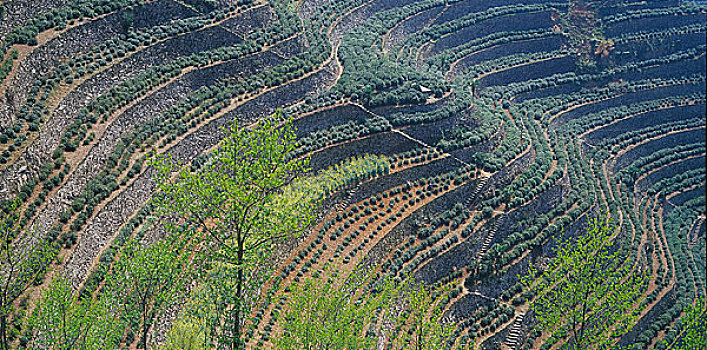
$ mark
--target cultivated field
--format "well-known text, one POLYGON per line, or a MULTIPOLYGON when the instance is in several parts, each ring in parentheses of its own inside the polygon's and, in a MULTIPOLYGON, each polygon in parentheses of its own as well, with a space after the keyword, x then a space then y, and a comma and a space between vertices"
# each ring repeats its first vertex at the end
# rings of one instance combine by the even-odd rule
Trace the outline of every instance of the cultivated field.
MULTIPOLYGON (((581 233, 587 217, 607 212, 620 230, 617 240, 631 249, 633 264, 651 274, 644 300, 633 305, 641 319, 618 343, 644 349, 666 349, 679 335, 674 326, 685 305, 706 296, 705 244, 705 92, 707 7, 680 1, 616 1, 598 9, 568 8, 568 1, 452 0, 121 0, 50 1, 4 0, 0 28, 0 200, 22 199, 23 228, 41 233, 36 239, 54 243, 56 259, 43 269, 18 312, 30 312, 40 291, 55 274, 64 274, 82 296, 99 293, 118 253, 131 236, 149 240, 162 232, 150 200, 156 191, 155 170, 145 164, 150 152, 169 154, 178 161, 197 165, 225 134, 221 127, 235 122, 244 127, 279 108, 295 119, 298 141, 295 157, 311 156, 312 175, 365 154, 379 156, 390 169, 353 180, 323 201, 316 224, 302 237, 283 246, 274 257, 275 277, 263 288, 260 301, 249 322, 248 345, 266 347, 279 326, 278 316, 287 303, 287 286, 333 265, 343 281, 357 265, 375 269, 378 277, 412 275, 428 283, 451 282, 454 286, 429 307, 440 308, 455 322, 455 350, 471 343, 483 349, 557 349, 562 342, 534 329, 528 294, 517 279, 532 264, 543 264, 557 240, 581 233), (567 11, 590 11, 592 20, 575 24, 567 11), (588 45, 584 32, 598 33, 588 45)), ((159 340, 176 311, 171 309, 152 330, 159 340)), ((14 337, 21 336, 22 317, 16 317, 14 337)), ((134 347, 136 339, 125 338, 126 345, 134 347)))

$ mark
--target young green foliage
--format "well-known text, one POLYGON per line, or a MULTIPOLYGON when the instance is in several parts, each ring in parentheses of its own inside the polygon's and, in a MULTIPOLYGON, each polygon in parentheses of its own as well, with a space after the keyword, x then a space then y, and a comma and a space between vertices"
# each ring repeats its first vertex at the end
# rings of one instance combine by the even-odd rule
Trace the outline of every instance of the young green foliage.
POLYGON ((249 286, 261 283, 263 263, 276 243, 283 239, 298 235, 314 221, 313 209, 316 203, 310 196, 294 191, 287 191, 297 176, 308 171, 308 159, 292 159, 290 155, 295 148, 296 136, 290 119, 279 125, 276 121, 282 119, 279 112, 274 117, 262 119, 252 127, 244 128, 234 124, 227 129, 228 135, 212 152, 211 160, 200 170, 175 166, 169 159, 157 158, 152 164, 159 170, 158 181, 163 196, 159 203, 162 211, 180 218, 186 224, 174 228, 179 232, 193 234, 209 254, 203 259, 203 271, 214 276, 213 265, 221 266, 216 275, 222 272, 228 274, 227 279, 211 278, 209 283, 225 284, 217 289, 228 294, 221 293, 223 302, 215 309, 229 313, 213 329, 220 330, 219 345, 228 345, 232 349, 242 349, 243 317, 248 308, 247 301, 249 286), (172 174, 176 169, 176 180, 171 180, 172 174))
POLYGON ((342 285, 338 285, 332 277, 326 280, 322 277, 316 279, 308 278, 302 283, 293 285, 288 296, 288 304, 284 319, 283 332, 274 341, 275 348, 279 350, 298 350, 302 349, 319 350, 355 350, 373 348, 376 343, 375 339, 366 336, 366 328, 373 320, 377 311, 387 304, 391 291, 390 285, 384 287, 378 294, 361 295, 361 289, 369 278, 354 274, 352 278, 342 285))
POLYGON ((380 175, 388 174, 390 170, 390 164, 387 157, 374 155, 365 154, 365 155, 348 159, 324 170, 318 173, 314 176, 301 178, 296 181, 290 186, 290 190, 311 197, 311 200, 318 200, 337 191, 380 175))
POLYGON ((155 319, 174 299, 178 294, 181 284, 180 277, 182 270, 179 261, 179 256, 172 247, 171 242, 167 241, 159 241, 147 247, 143 246, 140 242, 131 241, 123 249, 120 254, 111 274, 107 280, 108 288, 114 301, 125 321, 134 326, 139 325, 141 337, 138 347, 142 349, 147 349, 148 339, 148 332, 155 319))
POLYGON ((35 232, 31 230, 22 230, 20 226, 20 201, 14 201, 6 211, 0 210, 0 350, 9 350, 10 342, 8 335, 10 317, 14 310, 15 301, 43 275, 44 270, 53 258, 52 248, 41 237, 35 236, 35 232))
POLYGON ((402 304, 405 305, 405 311, 398 315, 396 324, 406 328, 396 336, 392 350, 427 350, 444 349, 446 345, 452 338, 454 330, 454 324, 443 319, 445 314, 435 306, 436 299, 435 294, 449 291, 450 285, 443 286, 435 293, 422 282, 416 281, 409 276, 401 285, 402 304))
POLYGON ((43 293, 28 323, 31 331, 30 349, 85 350, 93 350, 112 349, 118 346, 123 329, 115 318, 107 299, 103 298, 96 300, 89 298, 79 300, 69 283, 64 278, 55 278, 43 293))
POLYGON ((684 309, 685 314, 680 320, 679 324, 680 334, 670 348, 676 349, 691 350, 701 350, 707 348, 707 305, 703 299, 697 299, 694 305, 689 305, 684 309))
POLYGON ((206 325, 197 318, 187 317, 182 316, 175 321, 167 334, 167 338, 165 344, 161 349, 166 350, 206 350, 211 349, 206 331, 206 325))
POLYGON ((223 309, 220 310, 216 307, 225 305, 225 301, 214 301, 213 298, 222 299, 228 296, 228 293, 223 294, 218 290, 213 289, 220 284, 209 283, 205 283, 194 288, 190 293, 185 304, 181 309, 178 318, 173 323, 169 332, 168 332, 164 350, 205 350, 212 349, 215 342, 215 336, 218 329, 214 329, 219 325, 219 320, 226 316, 223 309))
POLYGON ((647 276, 635 270, 623 251, 612 246, 612 240, 615 230, 608 218, 590 218, 585 234, 572 241, 567 241, 558 245, 555 251, 557 255, 545 269, 531 268, 528 275, 522 278, 522 283, 532 291, 535 296, 530 305, 535 314, 535 318, 541 329, 556 339, 568 338, 569 349, 579 350, 600 349, 609 348, 617 338, 629 331, 637 319, 637 313, 631 309, 640 302, 645 286, 647 276))
MULTIPOLYGON (((308 278, 302 283, 293 285, 289 294, 282 333, 275 338, 274 345, 277 350, 323 349, 357 350, 375 348, 383 342, 389 344, 388 349, 401 350, 425 350, 442 349, 452 336, 454 328, 453 323, 443 321, 443 313, 435 307, 435 295, 431 288, 409 277, 398 283, 390 278, 372 282, 373 275, 356 272, 340 286, 333 278, 308 278)), ((445 286, 439 290, 443 291, 449 289, 445 286)))

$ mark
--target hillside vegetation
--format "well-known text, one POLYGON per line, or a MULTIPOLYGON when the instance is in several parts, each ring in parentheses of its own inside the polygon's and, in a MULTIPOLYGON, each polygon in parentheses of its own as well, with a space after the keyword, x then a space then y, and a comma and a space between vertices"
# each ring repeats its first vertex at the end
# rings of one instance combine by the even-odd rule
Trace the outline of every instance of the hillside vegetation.
MULTIPOLYGON (((195 343, 207 342, 197 316, 184 316, 205 298, 221 305, 206 313, 232 312, 236 326, 221 319, 205 328, 240 331, 244 348, 272 348, 293 316, 289 302, 308 298, 306 285, 319 276, 329 287, 354 285, 376 294, 374 286, 403 284, 425 292, 424 313, 451 334, 445 349, 559 349, 573 339, 541 329, 531 306, 537 291, 523 277, 530 271, 554 266, 556 247, 586 234, 589 219, 607 215, 614 226, 610 247, 623 250, 621 271, 645 275, 642 289, 622 310, 631 322, 612 344, 637 349, 678 349, 688 337, 688 320, 704 320, 704 301, 707 296, 705 198, 707 30, 707 6, 702 1, 401 0, 9 0, 0 2, 0 191, 3 279, 0 288, 0 347, 30 348, 37 315, 59 305, 85 323, 106 326, 102 341, 80 349, 104 348, 114 341, 127 348, 159 348, 179 329, 193 330, 195 343), (282 142, 265 153, 261 135, 242 145, 294 166, 284 172, 271 157, 240 175, 209 189, 210 202, 182 194, 182 206, 170 206, 165 199, 178 168, 198 184, 200 174, 217 167, 221 139, 266 125, 282 142), (221 226, 220 204, 246 201, 234 189, 268 188, 263 213, 254 220, 258 238, 267 237, 266 249, 252 240, 253 256, 239 256, 231 226, 221 226), (102 298, 117 290, 134 309, 117 325, 102 315, 116 306, 102 298), (246 270, 250 289, 226 281, 210 290, 204 280, 239 281, 246 270), (159 289, 140 290, 134 281, 148 279, 159 289), (202 241, 213 224, 223 230, 202 241), (198 209, 207 221, 194 222, 198 209), (214 255, 199 254, 215 246, 214 255)), ((382 337, 383 316, 367 314, 369 326, 356 329, 375 339, 378 349, 398 349, 414 330, 413 316, 382 337)), ((374 310, 397 298, 369 300, 374 310)), ((333 303, 340 299, 323 289, 333 303)))

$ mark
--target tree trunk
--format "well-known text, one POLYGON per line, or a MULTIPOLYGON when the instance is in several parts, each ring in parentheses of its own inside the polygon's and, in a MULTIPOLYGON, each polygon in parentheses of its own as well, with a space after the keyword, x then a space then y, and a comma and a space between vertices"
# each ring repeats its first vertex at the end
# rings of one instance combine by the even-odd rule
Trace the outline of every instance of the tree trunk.
POLYGON ((147 340, 149 327, 145 324, 143 327, 142 344, 142 349, 147 350, 147 340))
POLYGON ((237 280, 236 299, 236 303, 234 312, 235 314, 233 318, 234 322, 233 329, 233 338, 232 349, 239 350, 245 349, 241 346, 241 329, 240 325, 241 319, 240 320, 242 305, 242 291, 244 275, 242 266, 243 260, 243 248, 242 243, 239 243, 238 256, 238 267, 237 280))
POLYGON ((147 306, 145 303, 143 306, 143 320, 142 339, 141 341, 142 345, 142 349, 147 350, 147 338, 148 334, 149 326, 147 323, 147 306))
POLYGON ((422 350, 423 346, 422 345, 422 333, 423 329, 422 328, 422 324, 418 330, 417 348, 418 350, 422 350))
POLYGON ((0 317, 0 350, 9 350, 7 339, 7 329, 6 324, 7 320, 6 315, 2 315, 2 317, 0 317))

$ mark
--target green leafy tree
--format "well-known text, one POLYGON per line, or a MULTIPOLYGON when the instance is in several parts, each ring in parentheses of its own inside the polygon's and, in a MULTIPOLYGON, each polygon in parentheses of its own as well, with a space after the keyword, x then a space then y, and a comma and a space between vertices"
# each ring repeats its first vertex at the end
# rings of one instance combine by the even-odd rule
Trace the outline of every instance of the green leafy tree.
POLYGON ((672 347, 670 348, 688 350, 699 350, 707 348, 707 305, 703 299, 698 299, 695 303, 695 305, 690 304, 684 309, 685 315, 680 319, 679 326, 680 332, 672 347))
POLYGON ((334 279, 321 277, 317 279, 309 278, 303 282, 292 286, 288 298, 288 306, 284 316, 285 323, 282 333, 274 341, 275 348, 279 350, 298 350, 302 349, 317 350, 355 350, 371 348, 375 346, 376 342, 374 338, 366 336, 366 328, 374 319, 377 310, 386 305, 390 294, 384 293, 361 295, 362 288, 368 278, 359 278, 353 277, 342 285, 338 285, 334 279))
POLYGON ((543 269, 531 267, 529 274, 521 279, 523 284, 531 290, 535 296, 530 305, 535 314, 536 321, 542 329, 556 339, 569 338, 568 345, 571 350, 609 349, 614 340, 629 331, 637 319, 637 314, 632 308, 640 302, 646 283, 646 274, 637 272, 624 250, 616 248, 612 239, 615 229, 607 217, 589 219, 586 233, 573 240, 569 240, 558 245, 555 250, 557 256, 543 269))
MULTIPOLYGON (((219 343, 223 348, 233 344, 233 338, 228 327, 233 311, 239 277, 237 265, 216 261, 207 262, 202 260, 196 265, 208 265, 208 270, 200 271, 196 276, 200 284, 197 289, 193 290, 189 298, 190 307, 183 309, 185 316, 203 326, 203 330, 206 337, 206 342, 211 346, 219 343)), ((245 316, 246 310, 250 310, 251 304, 257 298, 246 298, 251 295, 256 295, 260 286, 266 281, 272 270, 268 267, 258 268, 253 266, 246 269, 241 291, 244 299, 241 303, 241 313, 245 316)))
POLYGON ((22 230, 20 223, 20 201, 14 201, 5 209, 0 210, 0 350, 9 350, 10 340, 8 336, 10 318, 13 313, 15 301, 26 291, 42 276, 46 267, 53 258, 51 247, 32 230, 22 230))
POLYGON ((204 320, 188 316, 181 316, 173 323, 167 335, 167 337, 163 350, 206 350, 211 349, 207 332, 207 325, 204 320))
POLYGON ((242 349, 244 315, 249 308, 247 291, 255 289, 261 282, 263 264, 276 242, 299 234, 314 221, 313 210, 315 202, 305 194, 287 190, 297 176, 308 171, 308 159, 294 159, 289 155, 295 150, 296 136, 290 120, 285 120, 284 124, 279 125, 280 115, 279 111, 274 117, 263 119, 252 127, 244 128, 234 125, 226 129, 227 137, 212 151, 210 161, 198 170, 176 165, 168 158, 158 158, 151 163, 159 170, 158 181, 163 197, 160 202, 161 210, 181 218, 186 225, 173 228, 180 232, 189 232, 199 239, 207 255, 202 265, 209 274, 214 275, 212 266, 220 264, 216 274, 226 273, 228 278, 211 278, 207 280, 217 284, 216 288, 228 294, 219 293, 224 303, 215 308, 228 313, 212 329, 220 331, 219 345, 228 345, 232 349, 242 349), (175 181, 171 180, 172 172, 177 171, 175 181))
POLYGON ((395 337, 393 350, 427 350, 444 349, 446 345, 453 337, 454 327, 453 322, 444 319, 444 315, 442 311, 435 307, 435 295, 450 291, 448 286, 444 286, 435 293, 422 282, 409 277, 403 282, 401 291, 402 303, 405 307, 404 311, 398 315, 396 324, 405 329, 395 337))
POLYGON ((159 241, 147 247, 138 242, 133 240, 126 245, 121 252, 111 274, 107 280, 109 290, 125 321, 133 327, 140 329, 141 338, 138 347, 147 350, 149 329, 158 314, 171 304, 181 289, 182 279, 182 269, 179 260, 178 249, 173 249, 174 242, 170 240, 159 241))
MULTIPOLYGON (((288 296, 288 304, 284 319, 283 331, 274 339, 275 348, 279 350, 326 349, 353 350, 375 348, 381 340, 390 343, 389 349, 400 350, 413 350, 442 349, 452 338, 454 327, 452 323, 444 320, 441 310, 434 308, 436 294, 421 282, 415 282, 413 278, 407 278, 398 283, 391 279, 384 279, 371 284, 371 276, 364 273, 354 272, 350 278, 340 284, 331 278, 308 278, 302 283, 293 285, 288 296)), ((448 287, 442 287, 437 293, 448 290, 448 287)))
POLYGON ((43 293, 28 323, 31 331, 30 349, 83 350, 93 350, 112 349, 117 347, 123 330, 108 302, 104 297, 94 300, 90 298, 78 299, 70 284, 64 278, 55 278, 43 293))

